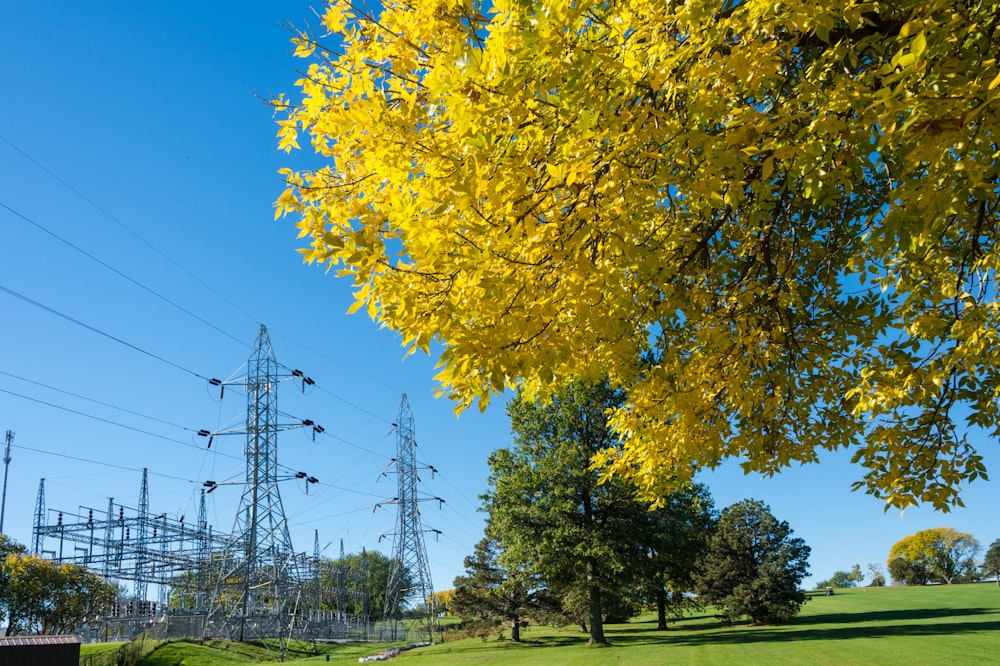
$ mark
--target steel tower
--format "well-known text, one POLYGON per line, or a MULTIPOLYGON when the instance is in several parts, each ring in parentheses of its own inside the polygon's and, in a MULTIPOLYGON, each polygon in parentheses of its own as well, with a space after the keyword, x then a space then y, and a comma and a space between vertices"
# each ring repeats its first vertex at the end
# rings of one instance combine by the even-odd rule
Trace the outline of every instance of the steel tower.
POLYGON ((281 379, 266 327, 262 324, 249 360, 245 384, 248 405, 246 421, 246 479, 232 534, 232 539, 214 603, 213 614, 224 613, 230 624, 230 630, 241 641, 247 634, 277 636, 289 624, 293 590, 300 581, 298 562, 293 549, 279 491, 277 436, 279 429, 277 405, 277 387, 281 379))
POLYGON ((32 554, 37 555, 41 555, 44 545, 44 537, 40 531, 41 527, 45 524, 46 514, 45 507, 46 503, 45 498, 45 480, 43 477, 40 481, 34 512, 34 522, 33 535, 32 554))
POLYGON ((415 454, 416 443, 414 431, 414 422, 407 396, 402 394, 396 425, 397 456, 394 462, 398 483, 398 496, 386 504, 397 503, 397 518, 393 539, 393 549, 383 611, 383 636, 389 631, 391 639, 396 639, 396 631, 401 619, 401 610, 410 606, 424 609, 428 639, 433 641, 433 619, 431 611, 431 598, 433 591, 419 508, 418 483, 418 469, 415 454))

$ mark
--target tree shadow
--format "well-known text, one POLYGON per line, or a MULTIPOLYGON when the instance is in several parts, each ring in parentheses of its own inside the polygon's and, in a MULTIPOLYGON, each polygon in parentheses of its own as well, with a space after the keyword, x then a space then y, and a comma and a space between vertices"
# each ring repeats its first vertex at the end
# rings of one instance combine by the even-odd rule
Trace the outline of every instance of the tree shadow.
POLYGON ((722 631, 696 631, 672 638, 669 642, 680 645, 733 644, 768 642, 823 640, 845 640, 864 638, 952 635, 969 632, 995 631, 1000 629, 1000 622, 994 609, 969 608, 965 609, 916 609, 843 614, 831 614, 798 618, 788 625, 761 627, 735 627, 722 631), (931 623, 918 621, 960 617, 973 618, 978 615, 988 615, 994 619, 972 620, 956 622, 931 623), (834 625, 815 629, 803 628, 822 624, 834 625))
POLYGON ((974 616, 986 613, 995 613, 997 609, 973 608, 927 608, 923 609, 907 609, 842 613, 832 613, 795 617, 790 624, 794 626, 837 623, 848 624, 874 622, 910 621, 965 616, 974 616))

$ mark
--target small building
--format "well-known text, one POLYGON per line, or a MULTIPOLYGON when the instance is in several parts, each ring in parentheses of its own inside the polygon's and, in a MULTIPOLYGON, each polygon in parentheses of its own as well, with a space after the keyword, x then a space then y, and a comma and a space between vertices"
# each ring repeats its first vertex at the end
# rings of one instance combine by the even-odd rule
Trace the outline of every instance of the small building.
POLYGON ((74 635, 40 635, 38 636, 20 636, 0 637, 0 666, 78 666, 80 661, 80 638, 74 635))

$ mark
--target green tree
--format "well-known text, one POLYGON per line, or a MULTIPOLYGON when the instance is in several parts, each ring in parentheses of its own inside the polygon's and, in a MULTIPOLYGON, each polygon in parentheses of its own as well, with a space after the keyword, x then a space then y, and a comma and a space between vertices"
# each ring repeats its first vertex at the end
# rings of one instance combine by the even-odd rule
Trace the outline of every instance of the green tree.
POLYGON ((483 497, 485 510, 489 513, 487 533, 499 543, 499 562, 511 571, 523 569, 539 577, 546 587, 564 600, 566 610, 589 627, 590 643, 605 643, 602 597, 621 596, 621 575, 632 553, 633 522, 637 506, 632 488, 616 478, 599 484, 599 474, 590 468, 592 454, 610 443, 612 436, 607 421, 607 411, 620 403, 621 395, 603 382, 594 385, 574 384, 545 403, 535 402, 520 392, 507 404, 515 446, 493 452, 489 459, 490 470, 489 489, 483 497))
POLYGON ((990 575, 995 577, 997 582, 997 586, 1000 587, 1000 539, 996 539, 990 546, 985 554, 982 566, 982 571, 984 575, 990 575))
MULTIPOLYGON (((378 551, 366 551, 362 553, 347 554, 343 559, 322 559, 320 563, 320 583, 324 590, 324 605, 329 608, 339 608, 343 603, 345 613, 364 617, 370 620, 381 619, 384 605, 391 558, 378 551)), ((399 607, 396 614, 402 614, 405 609, 399 607)), ((409 577, 407 572, 404 576, 404 586, 409 577)))
POLYGON ((860 586, 860 585, 864 578, 864 575, 861 570, 860 564, 854 564, 849 575, 851 581, 854 586, 860 586))
POLYGON ((889 564, 890 572, 894 579, 912 585, 939 582, 948 584, 973 580, 977 570, 975 556, 979 549, 979 544, 970 534, 957 531, 953 528, 941 527, 926 530, 922 530, 901 539, 892 546, 889 555, 889 564))
POLYGON ((903 557, 894 557, 887 561, 887 566, 890 576, 897 584, 908 585, 926 585, 930 579, 930 573, 924 564, 920 562, 907 559, 903 557))
POLYGON ((0 569, 4 584, 0 593, 0 604, 7 621, 7 635, 35 633, 67 633, 106 610, 115 599, 117 586, 77 565, 55 563, 50 560, 24 553, 23 547, 8 541, 1 546, 8 552, 0 569))
POLYGON ((296 55, 310 59, 296 99, 279 97, 279 149, 293 150, 304 133, 326 165, 303 171, 283 170, 288 186, 276 202, 276 213, 294 215, 306 258, 354 281, 357 308, 399 334, 409 352, 439 344, 442 388, 464 408, 521 381, 528 395, 546 396, 573 382, 607 376, 628 395, 611 422, 621 438, 596 459, 611 472, 630 477, 653 499, 724 457, 742 457, 746 470, 771 474, 795 462, 814 462, 819 449, 851 449, 864 474, 857 485, 899 507, 925 500, 942 509, 956 504, 960 487, 984 474, 983 459, 965 435, 966 421, 997 435, 1000 405, 994 398, 1000 355, 996 276, 1000 263, 997 137, 1000 133, 998 1, 884 2, 773 0, 577 2, 491 0, 382 2, 368 10, 348 0, 329 0, 321 18, 329 43, 307 31, 295 37, 296 55))
POLYGON ((718 607, 722 618, 731 623, 747 616, 753 624, 782 624, 796 614, 806 599, 799 586, 808 569, 809 547, 799 538, 793 538, 788 522, 776 520, 765 503, 747 499, 723 509, 712 539, 710 550, 698 575, 698 594, 705 601, 718 607))
POLYGON ((677 490, 664 498, 653 511, 637 505, 636 526, 631 539, 636 548, 634 561, 626 568, 633 580, 632 587, 642 602, 651 605, 657 610, 657 630, 666 630, 668 617, 678 618, 697 601, 688 593, 695 589, 694 577, 699 564, 707 554, 716 516, 713 501, 707 487, 701 484, 694 484, 677 490))
POLYGON ((540 588, 538 579, 524 568, 508 568, 499 561, 499 545, 495 539, 487 536, 476 544, 473 554, 464 559, 466 574, 455 578, 455 593, 450 604, 453 612, 461 617, 466 628, 474 634, 484 637, 498 627, 510 627, 512 641, 521 642, 520 631, 522 624, 530 618, 541 616, 552 610, 552 603, 546 596, 546 590, 540 588))
POLYGON ((855 582, 850 572, 840 571, 836 571, 830 579, 826 581, 824 587, 848 588, 855 586, 855 582))

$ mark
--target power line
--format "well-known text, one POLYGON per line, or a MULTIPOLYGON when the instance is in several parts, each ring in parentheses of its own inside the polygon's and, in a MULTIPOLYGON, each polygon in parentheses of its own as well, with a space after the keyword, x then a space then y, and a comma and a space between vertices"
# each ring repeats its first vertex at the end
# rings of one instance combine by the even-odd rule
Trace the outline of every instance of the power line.
MULTIPOLYGON (((161 250, 125 223, 24 150, 1 134, 0 139, 14 150, 98 211, 192 279, 255 323, 260 323, 260 320, 161 250)), ((288 336, 284 335, 279 330, 274 332, 276 336, 284 338, 304 349, 373 382, 397 392, 403 392, 400 388, 335 359, 288 336)), ((47 230, 13 210, 4 206, 21 217, 103 265, 107 265, 47 230)), ((183 311, 231 338, 237 338, 157 294, 183 311)), ((123 277, 139 284, 127 276, 119 272, 123 277)), ((237 340, 243 345, 249 347, 243 340, 237 340)))
POLYGON ((0 139, 39 168, 119 226, 156 253, 218 297, 255 323, 259 321, 249 313, 206 282, 190 271, 132 229, 122 221, 33 157, 1 134, 0 139))
POLYGON ((249 347, 246 342, 229 333, 163 295, 86 251, 43 226, 39 223, 4 203, 0 201, 0 206, 16 216, 107 269, 142 289, 218 332, 243 345, 249 347))
MULTIPOLYGON (((143 471, 142 469, 129 467, 106 462, 89 459, 25 446, 19 444, 17 445, 12 445, 13 448, 62 458, 71 460, 93 464, 110 468, 133 472, 139 472, 143 471)), ((150 470, 149 474, 169 479, 195 484, 197 481, 151 471, 150 470)))
POLYGON ((47 389, 120 411, 168 425, 190 432, 197 432, 197 430, 156 417, 148 415, 121 407, 49 385, 0 370, 0 374, 47 389))
POLYGON ((0 290, 25 302, 69 321, 141 353, 192 375, 205 381, 210 381, 209 378, 121 339, 91 325, 85 323, 53 308, 45 305, 26 296, 4 286, 0 284, 0 290))
MULTIPOLYGON (((1 140, 44 172, 75 194, 98 211, 201 285, 255 322, 259 320, 147 240, 126 224, 53 171, 1 134, 1 140)), ((153 289, 147 286, 58 235, 24 214, 1 202, 1 207, 123 278, 209 327, 247 347, 251 347, 246 342, 187 309, 153 289)), ((380 379, 339 361, 320 351, 283 334, 278 331, 277 335, 310 352, 371 381, 396 391, 401 389, 380 379)), ((320 386, 319 389, 350 407, 388 424, 390 420, 374 413, 320 386)), ((33 304, 44 307, 32 301, 27 300, 33 304)), ((65 317, 84 326, 72 318, 65 317)), ((19 294, 11 294, 23 299, 19 294)), ((202 379, 207 379, 193 372, 202 379)))
MULTIPOLYGON (((202 451, 202 447, 188 442, 171 438, 161 434, 155 433, 83 412, 11 391, 0 388, 0 393, 6 394, 57 409, 105 423, 111 425, 143 434, 152 437, 179 444, 202 451)), ((219 452, 219 455, 237 460, 241 460, 240 458, 219 452)))

